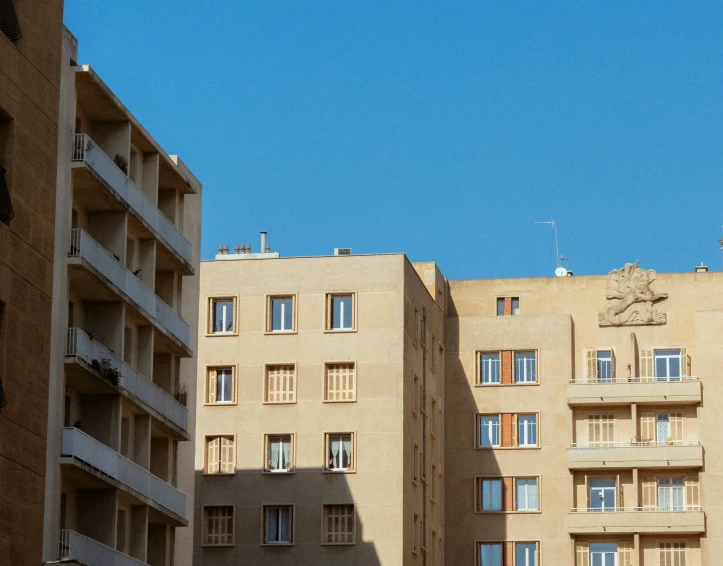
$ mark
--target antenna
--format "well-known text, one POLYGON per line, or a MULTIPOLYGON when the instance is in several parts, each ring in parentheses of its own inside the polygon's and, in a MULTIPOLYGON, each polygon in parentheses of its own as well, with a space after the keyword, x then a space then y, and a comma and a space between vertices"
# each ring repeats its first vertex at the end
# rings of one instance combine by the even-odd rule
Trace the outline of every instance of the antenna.
POLYGON ((568 271, 564 268, 563 263, 566 261, 571 261, 573 258, 565 257, 559 251, 558 237, 557 230, 557 223, 553 220, 548 221, 536 221, 535 224, 543 224, 550 225, 552 229, 554 239, 555 247, 555 254, 557 265, 555 272, 556 276, 563 276, 567 275, 568 271))

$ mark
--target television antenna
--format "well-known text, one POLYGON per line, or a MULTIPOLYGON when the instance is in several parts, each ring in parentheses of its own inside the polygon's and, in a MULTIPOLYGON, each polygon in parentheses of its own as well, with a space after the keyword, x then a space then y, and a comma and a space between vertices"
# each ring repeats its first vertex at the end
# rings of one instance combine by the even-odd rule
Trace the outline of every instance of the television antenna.
POLYGON ((568 270, 563 266, 564 262, 573 260, 572 258, 566 257, 559 252, 559 247, 556 221, 551 220, 549 221, 536 221, 535 224, 541 224, 550 225, 551 229, 552 229, 555 247, 555 254, 557 265, 555 271, 555 275, 559 277, 567 276, 568 270))

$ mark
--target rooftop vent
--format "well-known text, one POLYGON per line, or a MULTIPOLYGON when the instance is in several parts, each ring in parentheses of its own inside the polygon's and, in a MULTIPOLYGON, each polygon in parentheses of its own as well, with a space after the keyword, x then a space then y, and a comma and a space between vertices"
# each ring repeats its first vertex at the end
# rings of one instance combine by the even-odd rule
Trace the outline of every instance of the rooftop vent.
POLYGON ((337 256, 345 256, 352 255, 352 249, 350 248, 335 248, 334 251, 334 255, 337 256))
POLYGON ((696 273, 703 273, 708 272, 708 267, 704 265, 704 262, 700 262, 702 263, 698 266, 694 266, 696 267, 694 269, 696 273))

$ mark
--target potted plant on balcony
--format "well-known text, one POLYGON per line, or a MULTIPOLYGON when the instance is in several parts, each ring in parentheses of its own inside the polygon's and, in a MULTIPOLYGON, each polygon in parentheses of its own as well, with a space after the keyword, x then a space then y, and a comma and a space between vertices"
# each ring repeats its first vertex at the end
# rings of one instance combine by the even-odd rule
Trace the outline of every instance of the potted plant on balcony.
POLYGON ((292 466, 291 462, 285 462, 284 467, 286 471, 290 471, 292 466))
POLYGON ((126 158, 120 154, 116 154, 114 158, 114 162, 118 167, 118 168, 122 170, 124 174, 128 175, 128 162, 126 158))

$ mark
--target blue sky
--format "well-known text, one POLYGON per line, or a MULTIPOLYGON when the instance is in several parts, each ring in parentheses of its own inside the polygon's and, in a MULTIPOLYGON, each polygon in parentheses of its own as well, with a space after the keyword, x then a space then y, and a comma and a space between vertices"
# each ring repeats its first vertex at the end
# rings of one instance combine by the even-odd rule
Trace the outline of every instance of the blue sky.
POLYGON ((413 261, 437 261, 447 278, 551 276, 555 261, 550 229, 533 222, 554 219, 559 225, 560 252, 574 259, 566 265, 577 274, 604 273, 634 259, 659 271, 689 271, 701 260, 717 271, 723 267, 718 241, 723 235, 723 5, 719 3, 627 2, 574 3, 400 2, 140 2, 109 3, 66 0, 66 24, 80 41, 80 63, 90 63, 169 153, 178 153, 204 184, 202 258, 212 257, 218 244, 258 243, 258 230, 269 230, 269 243, 284 256, 329 254, 336 247, 352 247, 355 253, 406 252, 413 261))

